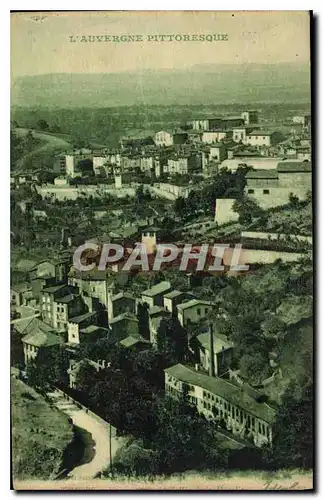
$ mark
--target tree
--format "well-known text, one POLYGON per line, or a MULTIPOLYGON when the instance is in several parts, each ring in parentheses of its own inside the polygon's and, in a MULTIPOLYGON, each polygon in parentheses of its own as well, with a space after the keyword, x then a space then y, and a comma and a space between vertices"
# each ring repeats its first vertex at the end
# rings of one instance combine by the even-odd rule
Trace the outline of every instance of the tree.
POLYGON ((283 337, 285 333, 286 329, 286 324, 275 314, 269 314, 266 318, 261 325, 262 330, 264 338, 270 340, 277 341, 283 337))
POLYGON ((179 363, 184 361, 186 357, 188 349, 188 343, 187 332, 181 325, 176 317, 171 317, 169 318, 165 318, 161 320, 157 333, 157 348, 159 353, 163 354, 170 363, 179 363))
POLYGON ((152 448, 158 450, 160 455, 160 462, 159 469, 160 473, 167 473, 182 472, 186 470, 199 470, 207 468, 213 469, 219 467, 223 467, 226 461, 225 451, 220 452, 218 446, 216 434, 216 426, 208 421, 203 417, 199 415, 194 407, 190 406, 184 401, 179 401, 166 397, 158 400, 156 408, 157 420, 156 433, 153 439, 152 448))
POLYGON ((61 347, 48 349, 49 348, 44 348, 39 350, 35 360, 28 362, 26 368, 28 380, 31 385, 40 390, 44 391, 51 387, 54 384, 63 385, 67 385, 67 377, 68 359, 65 350, 61 347))
POLYGON ((17 367, 22 368, 24 364, 24 359, 23 344, 21 340, 21 335, 13 328, 12 327, 11 334, 11 341, 10 345, 11 349, 11 365, 17 367))
POLYGON ((129 445, 125 445, 118 449, 114 461, 114 469, 117 473, 126 475, 129 477, 138 476, 155 475, 158 471, 158 460, 159 462, 158 452, 143 447, 140 441, 134 441, 129 445))
POLYGON ((262 380, 266 379, 270 375, 270 370, 268 362, 268 358, 260 352, 255 351, 249 354, 245 354, 241 357, 240 362, 240 370, 241 376, 248 380, 252 384, 257 385, 261 384, 262 380))
POLYGON ((276 418, 276 424, 273 430, 273 446, 269 461, 272 466, 276 468, 285 468, 298 467, 307 469, 313 467, 313 390, 312 383, 304 388, 300 397, 295 400, 293 387, 289 387, 286 391, 282 405, 279 407, 276 418))
POLYGON ((182 220, 186 215, 186 202, 184 198, 182 197, 177 197, 175 201, 174 208, 175 214, 181 218, 182 220))
POLYGON ((94 176, 93 164, 93 160, 89 159, 83 159, 78 162, 76 170, 83 172, 81 173, 84 174, 94 176))
POLYGON ((300 201, 298 197, 292 193, 290 193, 289 196, 289 202, 292 208, 297 208, 299 205, 300 201))
POLYGON ((60 127, 56 124, 55 124, 51 127, 51 131, 54 133, 60 133, 61 131, 60 127))
POLYGON ((46 121, 46 120, 41 119, 37 122, 37 126, 40 130, 45 131, 47 131, 49 129, 49 125, 46 121))
POLYGON ((239 221, 241 224, 250 223, 255 218, 259 218, 264 216, 264 210, 260 208, 260 207, 254 200, 247 196, 243 196, 236 199, 234 203, 232 208, 234 212, 238 213, 239 217, 239 221))

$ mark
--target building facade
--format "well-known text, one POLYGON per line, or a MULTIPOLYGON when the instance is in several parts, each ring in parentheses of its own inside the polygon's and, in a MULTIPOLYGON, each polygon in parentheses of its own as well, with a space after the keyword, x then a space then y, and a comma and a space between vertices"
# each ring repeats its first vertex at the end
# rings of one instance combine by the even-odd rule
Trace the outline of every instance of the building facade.
POLYGON ((165 370, 165 393, 176 398, 184 398, 209 420, 216 422, 234 435, 238 436, 242 439, 252 441, 257 447, 271 446, 273 437, 272 433, 273 425, 275 421, 276 411, 265 402, 261 402, 261 396, 257 397, 256 390, 252 393, 224 379, 209 376, 181 364, 177 364, 165 370))

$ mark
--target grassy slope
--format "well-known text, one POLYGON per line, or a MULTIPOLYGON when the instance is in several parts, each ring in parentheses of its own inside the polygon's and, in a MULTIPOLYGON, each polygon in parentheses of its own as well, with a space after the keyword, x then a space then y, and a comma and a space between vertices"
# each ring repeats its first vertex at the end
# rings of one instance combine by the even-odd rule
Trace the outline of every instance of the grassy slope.
POLYGON ((72 428, 68 421, 67 417, 55 408, 51 408, 44 398, 26 385, 21 380, 12 379, 11 393, 12 403, 12 457, 13 479, 49 479, 52 473, 57 471, 60 466, 64 450, 73 437, 72 428))

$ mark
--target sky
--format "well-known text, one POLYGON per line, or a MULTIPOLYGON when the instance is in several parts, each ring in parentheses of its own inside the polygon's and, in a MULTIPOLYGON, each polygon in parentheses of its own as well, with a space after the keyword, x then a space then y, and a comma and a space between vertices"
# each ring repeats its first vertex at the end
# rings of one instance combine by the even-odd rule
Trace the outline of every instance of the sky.
POLYGON ((170 69, 186 69, 195 65, 215 64, 279 63, 309 63, 309 15, 307 11, 219 12, 162 12, 131 12, 112 11, 108 12, 81 12, 39 13, 31 12, 11 14, 11 75, 13 80, 20 76, 53 73, 105 73, 127 71, 170 69), (228 34, 228 41, 216 42, 148 42, 146 37, 150 34, 217 34, 228 34), (140 34, 144 36, 144 42, 121 43, 103 42, 69 42, 69 36, 118 35, 140 34))

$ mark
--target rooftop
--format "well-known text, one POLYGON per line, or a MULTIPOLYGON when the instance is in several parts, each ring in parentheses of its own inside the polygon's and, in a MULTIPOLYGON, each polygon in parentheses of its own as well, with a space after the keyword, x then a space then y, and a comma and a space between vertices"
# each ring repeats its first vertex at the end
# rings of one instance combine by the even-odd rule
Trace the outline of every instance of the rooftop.
POLYGON ((164 295, 164 298, 167 298, 172 299, 184 294, 185 293, 178 290, 174 290, 164 295))
POLYGON ((16 270, 27 272, 34 268, 37 264, 37 262, 29 259, 20 259, 13 268, 18 269, 16 270))
POLYGON ((31 286, 30 283, 26 282, 23 282, 19 283, 11 285, 11 290, 13 290, 17 292, 21 292, 29 290, 31 290, 31 286))
POLYGON ((129 321, 138 322, 138 320, 133 314, 126 312, 117 316, 110 320, 110 325, 113 324, 123 321, 129 321))
POLYGON ((283 173, 302 172, 311 172, 312 170, 312 166, 311 162, 310 162, 289 161, 279 162, 277 168, 277 172, 283 173))
POLYGON ((162 294, 170 290, 171 288, 171 283, 167 281, 163 281, 146 290, 142 292, 142 295, 149 297, 153 297, 157 295, 162 294))
POLYGON ((53 332, 52 326, 46 324, 38 318, 34 318, 28 325, 25 329, 26 334, 22 340, 23 342, 36 347, 48 347, 61 344, 64 342, 62 338, 53 332))
POLYGON ((158 314, 162 314, 166 312, 166 310, 162 307, 156 305, 149 309, 149 315, 152 316, 158 314))
POLYGON ((81 329, 80 331, 81 333, 90 334, 102 329, 98 326, 93 324, 81 329))
POLYGON ((77 324, 79 324, 88 319, 92 317, 94 318, 96 316, 96 312, 88 312, 83 314, 69 319, 69 322, 77 324))
MULTIPOLYGON (((229 342, 224 336, 221 336, 217 334, 213 334, 213 341, 214 353, 217 353, 222 351, 223 350, 228 349, 233 347, 233 343, 229 342)), ((209 350, 210 346, 210 334, 211 333, 207 332, 205 333, 201 333, 201 334, 197 336, 197 338, 200 343, 205 349, 209 350)))
POLYGON ((79 294, 69 294, 62 297, 57 298, 56 297, 55 302, 66 304, 69 304, 71 302, 75 299, 79 297, 79 294))
POLYGON ((43 291, 44 292, 53 294, 62 289, 65 287, 69 286, 65 284, 59 284, 61 285, 56 285, 43 288, 42 292, 43 291))
POLYGON ((119 342, 124 347, 132 347, 136 345, 137 344, 147 344, 147 348, 150 343, 149 341, 141 337, 139 337, 129 336, 119 342))
POLYGON ((232 404, 238 407, 270 424, 274 422, 276 414, 275 409, 265 403, 259 403, 248 393, 240 386, 238 386, 224 379, 216 377, 212 377, 191 369, 181 364, 178 364, 164 370, 166 373, 185 383, 194 385, 206 390, 213 394, 221 397, 232 404))
POLYGON ((273 131, 263 130, 253 130, 252 132, 248 133, 248 136, 270 136, 274 133, 273 131))
POLYGON ((212 305, 214 304, 210 301, 201 300, 197 299, 192 299, 177 305, 177 308, 183 310, 188 309, 195 306, 202 305, 212 305))
POLYGON ((114 301, 115 301, 119 300, 123 298, 135 300, 135 298, 131 293, 127 292, 124 292, 122 291, 112 296, 111 300, 114 301))
POLYGON ((278 179, 278 174, 276 170, 269 170, 263 169, 265 170, 255 170, 251 171, 246 174, 246 179, 260 179, 258 178, 267 179, 278 179))

